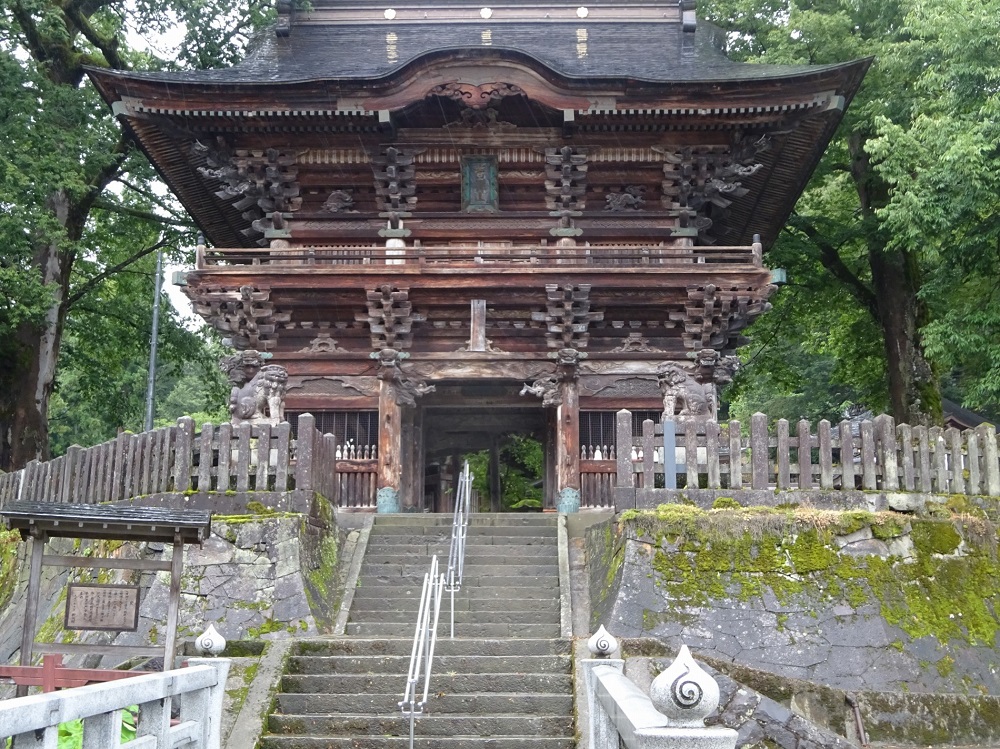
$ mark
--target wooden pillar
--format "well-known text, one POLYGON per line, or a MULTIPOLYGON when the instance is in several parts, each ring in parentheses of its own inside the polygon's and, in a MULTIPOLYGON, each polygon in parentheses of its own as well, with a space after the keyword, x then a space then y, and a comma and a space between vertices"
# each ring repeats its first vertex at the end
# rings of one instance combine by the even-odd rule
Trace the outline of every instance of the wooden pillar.
POLYGON ((405 408, 401 410, 400 465, 400 498, 401 508, 405 511, 413 511, 417 506, 415 455, 414 408, 405 408))
POLYGON ((399 512, 401 509, 399 492, 400 486, 402 433, 402 411, 396 396, 394 384, 390 378, 380 379, 379 400, 379 422, 377 511, 381 513, 399 512))
POLYGON ((579 387, 576 377, 566 377, 559 382, 561 402, 556 411, 556 435, 558 506, 559 512, 571 512, 579 509, 580 493, 580 453, 579 430, 579 387))
POLYGON ((558 461, 556 448, 557 440, 557 430, 556 409, 547 408, 543 411, 545 419, 544 454, 543 468, 544 472, 543 489, 543 504, 545 509, 555 509, 558 499, 557 465, 558 461))
MULTIPOLYGON (((457 495, 459 482, 459 478, 462 469, 461 454, 457 452, 452 454, 450 464, 450 477, 449 486, 450 490, 447 493, 447 498, 442 507, 443 512, 453 513, 457 499, 457 495)), ((477 506, 476 511, 480 510, 477 506)))
POLYGON ((499 437, 495 434, 491 440, 490 449, 489 474, 490 500, 491 512, 498 513, 502 511, 502 496, 500 450, 499 437))
MULTIPOLYGON (((31 536, 31 546, 30 569, 24 619, 21 642, 19 665, 24 666, 30 666, 32 654, 34 638, 37 626, 38 604, 44 548, 48 539, 45 533, 33 532, 31 536)), ((16 689, 16 697, 27 697, 28 687, 24 685, 18 685, 16 689)))
POLYGON ((413 453, 414 457, 414 490, 415 506, 420 510, 434 510, 433 506, 427 507, 425 494, 426 470, 426 463, 424 433, 424 408, 418 405, 414 412, 414 449, 413 453))

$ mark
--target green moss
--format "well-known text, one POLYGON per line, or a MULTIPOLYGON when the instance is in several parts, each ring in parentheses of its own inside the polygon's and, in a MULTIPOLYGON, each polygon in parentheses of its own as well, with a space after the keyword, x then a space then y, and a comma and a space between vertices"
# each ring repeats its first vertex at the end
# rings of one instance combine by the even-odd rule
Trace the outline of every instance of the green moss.
POLYGON ((925 554, 937 554, 946 555, 954 553, 961 543, 962 537, 950 522, 917 521, 912 525, 911 538, 917 550, 925 554))
POLYGON ((247 512, 258 515, 271 515, 276 514, 276 511, 264 505, 258 501, 251 501, 247 503, 247 512))
POLYGON ((19 551, 22 543, 19 531, 0 530, 0 612, 4 609, 12 596, 17 585, 20 568, 19 561, 19 551))
POLYGON ((712 507, 714 509, 738 509, 743 506, 736 500, 730 497, 719 497, 714 500, 712 507))
POLYGON ((1000 563, 997 558, 996 531, 984 520, 970 516, 948 520, 912 519, 893 513, 844 513, 766 508, 702 511, 681 505, 666 505, 651 511, 633 513, 621 520, 618 532, 650 544, 652 574, 667 603, 664 612, 651 611, 645 618, 651 623, 657 616, 678 621, 689 618, 694 610, 721 598, 757 599, 769 589, 780 602, 800 602, 805 610, 816 611, 816 601, 845 602, 855 609, 875 603, 886 620, 914 639, 931 635, 943 644, 953 641, 992 646, 1000 628, 1000 563), (914 560, 840 554, 834 542, 836 536, 870 527, 874 536, 891 538, 906 534, 910 523, 916 554, 914 560), (952 554, 961 546, 962 556, 952 554))
POLYGON ((286 623, 277 621, 269 617, 258 627, 252 627, 248 629, 248 636, 252 639, 259 639, 264 635, 279 631, 285 629, 286 623))
POLYGON ((937 672, 942 678, 946 678, 954 672, 955 660, 951 656, 945 655, 935 664, 937 672))

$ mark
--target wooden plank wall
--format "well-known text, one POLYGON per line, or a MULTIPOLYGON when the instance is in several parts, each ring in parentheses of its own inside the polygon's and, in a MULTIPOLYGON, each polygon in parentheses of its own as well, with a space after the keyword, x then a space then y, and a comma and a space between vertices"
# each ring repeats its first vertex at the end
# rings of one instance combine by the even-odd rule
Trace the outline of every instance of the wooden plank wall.
MULTIPOLYGON (((701 420, 684 420, 677 422, 677 486, 719 489, 853 489, 1000 496, 1000 460, 996 430, 988 424, 966 430, 896 424, 888 414, 860 422, 843 421, 835 426, 823 419, 814 427, 804 419, 793 426, 781 419, 770 430, 765 414, 754 414, 748 431, 737 421, 723 423, 701 420)), ((616 477, 617 486, 662 487, 662 425, 646 420, 642 437, 632 438, 628 454, 619 448, 616 477)), ((631 413, 623 410, 617 414, 619 434, 631 434, 631 413)))
POLYGON ((318 433, 312 416, 302 415, 298 440, 293 440, 289 424, 251 426, 245 423, 239 426, 203 424, 197 434, 190 418, 179 419, 178 424, 139 434, 124 433, 109 442, 87 448, 72 445, 64 456, 45 462, 32 461, 24 470, 0 475, 0 506, 15 500, 92 503, 130 499, 156 493, 195 491, 284 491, 297 488, 312 489, 344 507, 366 508, 375 506, 376 457, 373 448, 337 447, 332 436, 318 433))

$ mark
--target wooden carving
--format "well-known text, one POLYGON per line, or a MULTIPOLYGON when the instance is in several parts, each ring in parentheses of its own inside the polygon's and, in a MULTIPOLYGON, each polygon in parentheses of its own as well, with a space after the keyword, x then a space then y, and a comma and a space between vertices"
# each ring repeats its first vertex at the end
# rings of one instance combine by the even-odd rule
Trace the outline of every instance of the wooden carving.
POLYGON ((591 312, 589 297, 591 286, 588 284, 560 286, 556 284, 546 284, 547 308, 545 312, 532 312, 532 320, 544 322, 547 328, 546 336, 548 347, 554 349, 585 349, 589 340, 588 328, 591 322, 603 320, 604 312, 591 312))
POLYGON ((251 286, 241 286, 238 292, 226 291, 210 291, 200 294, 193 304, 195 311, 204 318, 212 327, 229 336, 234 347, 240 349, 266 349, 272 347, 276 340, 276 330, 279 324, 288 323, 292 313, 278 311, 269 300, 270 291, 257 289, 251 286))
POLYGON ((380 212, 396 214, 405 217, 415 207, 417 200, 415 196, 416 190, 414 159, 417 152, 389 146, 379 155, 372 159, 376 188, 376 202, 380 212))
POLYGON ((396 289, 388 285, 384 285, 378 289, 367 291, 368 314, 358 314, 355 319, 369 324, 372 347, 378 352, 384 350, 400 350, 408 348, 412 343, 412 323, 425 320, 423 316, 413 313, 412 306, 408 299, 408 289, 396 289))
POLYGON ((604 210, 612 212, 621 212, 638 211, 643 210, 645 201, 643 196, 645 192, 645 187, 636 185, 631 185, 625 187, 622 191, 609 193, 605 196, 606 204, 604 210))
POLYGON ((285 228, 285 222, 302 204, 295 153, 278 149, 231 149, 221 135, 212 146, 196 142, 193 148, 196 154, 204 158, 207 165, 197 170, 205 179, 222 183, 221 189, 216 191, 216 196, 231 203, 252 226, 241 232, 261 246, 267 244, 266 232, 285 228))
POLYGON ((586 180, 587 174, 587 152, 564 145, 560 148, 550 148, 545 150, 546 173, 546 206, 551 211, 582 211, 585 207, 586 180))
POLYGON ((500 82, 485 83, 477 85, 453 82, 436 86, 429 91, 426 96, 439 96, 455 100, 472 109, 485 109, 496 103, 500 99, 508 96, 523 95, 524 91, 519 87, 510 83, 500 82))
POLYGON ((253 424, 270 424, 275 426, 284 420, 284 400, 288 376, 285 367, 264 363, 271 354, 263 354, 255 350, 248 350, 222 358, 220 365, 232 384, 229 406, 232 424, 237 425, 247 422, 253 424))
POLYGON ((357 213, 354 209, 354 200, 351 191, 342 189, 332 190, 330 195, 320 209, 320 213, 357 213))
POLYGON ((773 287, 765 287, 763 295, 754 294, 748 289, 720 289, 712 284, 688 287, 688 299, 684 309, 686 317, 682 337, 685 347, 692 352, 708 349, 723 351, 732 351, 744 342, 741 332, 751 321, 771 307, 765 300, 773 287))

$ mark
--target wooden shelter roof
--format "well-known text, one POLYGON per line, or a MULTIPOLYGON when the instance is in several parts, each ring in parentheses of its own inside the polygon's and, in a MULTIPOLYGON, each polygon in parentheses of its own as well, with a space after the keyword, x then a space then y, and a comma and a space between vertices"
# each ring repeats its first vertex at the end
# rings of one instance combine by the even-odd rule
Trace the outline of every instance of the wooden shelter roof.
POLYGON ((211 533, 211 513, 203 510, 177 510, 166 508, 123 505, 99 505, 17 501, 3 508, 0 514, 8 530, 18 529, 25 538, 34 531, 41 532, 50 537, 62 537, 135 541, 159 541, 172 543, 179 534, 184 543, 202 543, 211 533))

